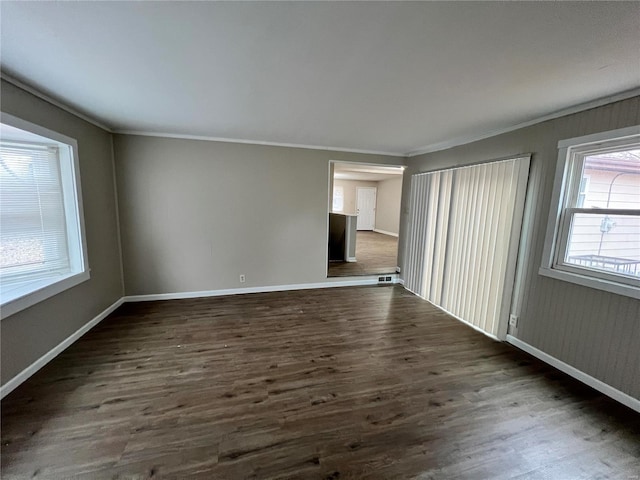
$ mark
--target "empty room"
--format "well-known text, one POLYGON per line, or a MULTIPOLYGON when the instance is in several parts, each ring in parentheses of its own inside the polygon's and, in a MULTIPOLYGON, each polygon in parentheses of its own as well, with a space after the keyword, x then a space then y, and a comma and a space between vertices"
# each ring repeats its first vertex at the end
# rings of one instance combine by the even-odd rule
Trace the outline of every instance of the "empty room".
POLYGON ((0 361, 1 385, 0 476, 4 479, 637 479, 640 474, 640 2, 259 2, 121 1, 34 2, 0 1, 0 361))

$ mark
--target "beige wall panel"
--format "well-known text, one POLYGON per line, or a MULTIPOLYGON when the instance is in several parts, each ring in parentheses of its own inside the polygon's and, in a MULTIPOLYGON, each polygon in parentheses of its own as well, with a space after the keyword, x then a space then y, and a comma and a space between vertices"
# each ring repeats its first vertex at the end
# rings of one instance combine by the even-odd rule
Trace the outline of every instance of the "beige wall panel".
POLYGON ((1 81, 2 111, 76 139, 78 144, 87 244, 91 276, 90 280, 2 320, 1 325, 1 377, 4 384, 83 326, 116 301, 122 296, 121 267, 117 230, 116 203, 113 176, 111 134, 7 82, 1 81))
POLYGON ((385 180, 378 182, 376 214, 376 229, 382 230, 387 232, 399 234, 400 211, 400 207, 402 192, 402 177, 385 180))
POLYGON ((329 159, 356 162, 398 164, 404 162, 400 158, 326 151, 126 135, 116 135, 115 141, 120 213, 125 271, 125 287, 127 295, 201 291, 246 287, 300 284, 326 281, 326 265, 328 237, 327 218, 329 187, 329 159), (239 284, 239 274, 246 274, 246 283, 239 284))

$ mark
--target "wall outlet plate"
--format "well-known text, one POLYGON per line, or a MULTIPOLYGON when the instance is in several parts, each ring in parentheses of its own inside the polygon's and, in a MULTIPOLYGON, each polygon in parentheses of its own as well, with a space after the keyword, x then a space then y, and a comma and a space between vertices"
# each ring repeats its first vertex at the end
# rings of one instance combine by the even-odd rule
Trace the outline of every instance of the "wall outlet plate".
POLYGON ((513 327, 516 327, 518 322, 518 316, 514 315, 515 314, 510 314, 509 319, 509 325, 513 327))

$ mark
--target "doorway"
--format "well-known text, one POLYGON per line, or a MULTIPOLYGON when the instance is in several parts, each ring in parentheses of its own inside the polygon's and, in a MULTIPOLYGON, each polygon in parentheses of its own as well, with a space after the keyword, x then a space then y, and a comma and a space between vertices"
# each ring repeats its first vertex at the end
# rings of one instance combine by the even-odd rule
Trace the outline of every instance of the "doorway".
POLYGON ((328 273, 328 277, 336 277, 389 274, 397 272, 398 235, 399 231, 402 181, 404 167, 342 162, 330 162, 329 210, 328 273))

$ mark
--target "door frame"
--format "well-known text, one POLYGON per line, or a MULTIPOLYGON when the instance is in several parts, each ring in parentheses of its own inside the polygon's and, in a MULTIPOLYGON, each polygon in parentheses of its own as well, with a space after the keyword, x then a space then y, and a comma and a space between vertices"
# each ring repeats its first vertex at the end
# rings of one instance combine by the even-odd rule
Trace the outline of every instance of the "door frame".
MULTIPOLYGON (((407 167, 403 157, 397 156, 397 163, 380 163, 358 162, 341 160, 329 159, 327 166, 327 181, 326 202, 325 206, 326 210, 326 214, 325 237, 327 241, 325 247, 325 278, 331 278, 328 276, 329 262, 328 244, 329 234, 329 214, 331 210, 333 199, 332 197, 333 191, 332 187, 333 183, 334 163, 376 166, 399 167, 406 169, 407 167)), ((403 188, 406 180, 403 174, 403 188)), ((348 277, 341 277, 343 280, 348 277)))
MULTIPOLYGON (((369 186, 370 187, 356 187, 356 214, 359 215, 359 211, 360 209, 358 204, 359 200, 359 190, 374 190, 374 196, 373 219, 373 225, 371 231, 375 230, 375 225, 377 206, 377 187, 373 187, 369 186)), ((363 229, 363 231, 370 231, 367 229, 363 229)))

